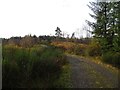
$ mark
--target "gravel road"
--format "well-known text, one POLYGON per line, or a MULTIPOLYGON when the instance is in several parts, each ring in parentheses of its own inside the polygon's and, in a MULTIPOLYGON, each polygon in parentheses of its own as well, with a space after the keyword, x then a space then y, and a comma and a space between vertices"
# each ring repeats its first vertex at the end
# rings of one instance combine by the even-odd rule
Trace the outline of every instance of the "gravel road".
POLYGON ((97 64, 89 60, 85 60, 81 58, 79 58, 76 56, 67 55, 67 57, 70 63, 71 67, 71 78, 73 86, 73 88, 118 88, 119 84, 118 86, 119 82, 118 84, 118 70, 116 71, 117 70, 112 70, 109 68, 107 68, 99 64, 97 64))

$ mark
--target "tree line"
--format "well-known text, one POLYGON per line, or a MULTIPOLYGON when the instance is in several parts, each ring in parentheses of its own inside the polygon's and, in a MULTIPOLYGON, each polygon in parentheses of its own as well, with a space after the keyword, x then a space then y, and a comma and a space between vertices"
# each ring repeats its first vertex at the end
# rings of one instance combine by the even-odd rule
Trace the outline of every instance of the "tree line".
POLYGON ((38 36, 34 35, 32 37, 31 33, 30 35, 26 35, 23 37, 19 36, 21 37, 16 37, 18 36, 9 38, 8 39, 4 38, 2 40, 3 45, 8 45, 8 44, 20 46, 25 47, 31 47, 37 44, 50 44, 51 42, 58 41, 59 41, 74 42, 87 44, 91 41, 90 40, 89 38, 80 38, 82 39, 75 38, 74 32, 71 37, 72 38, 66 37, 66 38, 62 36, 62 32, 60 28, 58 26, 55 31, 55 36, 43 35, 36 37, 38 36))

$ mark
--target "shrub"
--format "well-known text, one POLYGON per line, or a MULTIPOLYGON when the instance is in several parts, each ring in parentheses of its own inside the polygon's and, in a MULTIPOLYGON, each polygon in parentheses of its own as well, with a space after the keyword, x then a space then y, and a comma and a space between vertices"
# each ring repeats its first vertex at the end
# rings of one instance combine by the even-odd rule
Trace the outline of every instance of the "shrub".
POLYGON ((11 88, 20 87, 20 85, 21 81, 19 68, 16 63, 11 63, 11 62, 7 60, 3 60, 2 64, 3 62, 2 68, 3 66, 2 71, 2 83, 3 87, 7 88, 11 88))
POLYGON ((94 40, 92 41, 91 42, 88 46, 87 53, 89 56, 101 56, 101 48, 98 42, 94 40))
MULTIPOLYGON (((45 79, 51 80, 51 78, 55 76, 59 76, 59 74, 61 71, 62 67, 66 62, 65 57, 62 51, 59 49, 55 47, 48 46, 48 47, 35 46, 30 48, 26 48, 18 47, 11 45, 13 46, 11 46, 8 45, 3 47, 3 80, 3 88, 6 87, 28 87, 28 83, 36 83, 35 80, 38 79, 47 80, 45 79)), ((51 83, 45 82, 48 84, 50 84, 51 83)))
POLYGON ((49 77, 54 74, 59 72, 64 64, 67 63, 64 61, 66 61, 61 51, 57 49, 54 49, 50 47, 46 49, 42 54, 39 59, 35 61, 34 59, 33 64, 31 71, 32 72, 31 75, 32 78, 36 78, 39 77, 44 78, 49 77))
POLYGON ((74 49, 75 43, 69 42, 53 42, 50 44, 58 47, 69 53, 73 53, 74 49))
POLYGON ((102 56, 103 61, 107 63, 112 64, 114 66, 120 66, 120 52, 114 52, 111 51, 104 53, 102 56))
POLYGON ((7 46, 3 46, 3 51, 2 49, 3 54, 3 58, 7 60, 11 60, 15 59, 15 54, 17 49, 16 48, 14 45, 5 45, 7 46))
POLYGON ((85 51, 87 47, 87 45, 80 44, 76 44, 78 45, 75 45, 74 49, 74 53, 77 55, 81 55, 84 56, 85 55, 85 51))

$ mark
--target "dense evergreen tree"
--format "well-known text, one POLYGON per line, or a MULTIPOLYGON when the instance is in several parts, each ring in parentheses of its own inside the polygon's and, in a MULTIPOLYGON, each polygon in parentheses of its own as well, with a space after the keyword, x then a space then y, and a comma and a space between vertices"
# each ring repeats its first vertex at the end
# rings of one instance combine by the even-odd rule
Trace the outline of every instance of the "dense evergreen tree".
POLYGON ((119 46, 120 40, 120 29, 119 31, 120 27, 120 18, 119 20, 120 16, 120 2, 90 2, 90 5, 87 6, 92 10, 94 14, 90 14, 91 17, 95 19, 95 22, 93 22, 87 21, 87 22, 93 29, 93 33, 95 38, 97 38, 97 39, 101 45, 103 53, 104 52, 106 52, 110 50, 114 51, 118 50, 116 51, 120 50, 119 46))

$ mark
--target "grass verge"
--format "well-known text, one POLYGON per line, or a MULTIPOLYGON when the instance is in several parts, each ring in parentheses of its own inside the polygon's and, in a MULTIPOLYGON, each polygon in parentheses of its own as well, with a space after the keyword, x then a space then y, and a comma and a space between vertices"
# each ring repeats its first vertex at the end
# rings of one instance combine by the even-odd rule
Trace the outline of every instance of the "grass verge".
POLYGON ((62 73, 60 75, 59 79, 56 80, 54 84, 54 87, 59 88, 72 88, 71 75, 71 69, 70 64, 67 64, 63 66, 62 69, 62 73))

